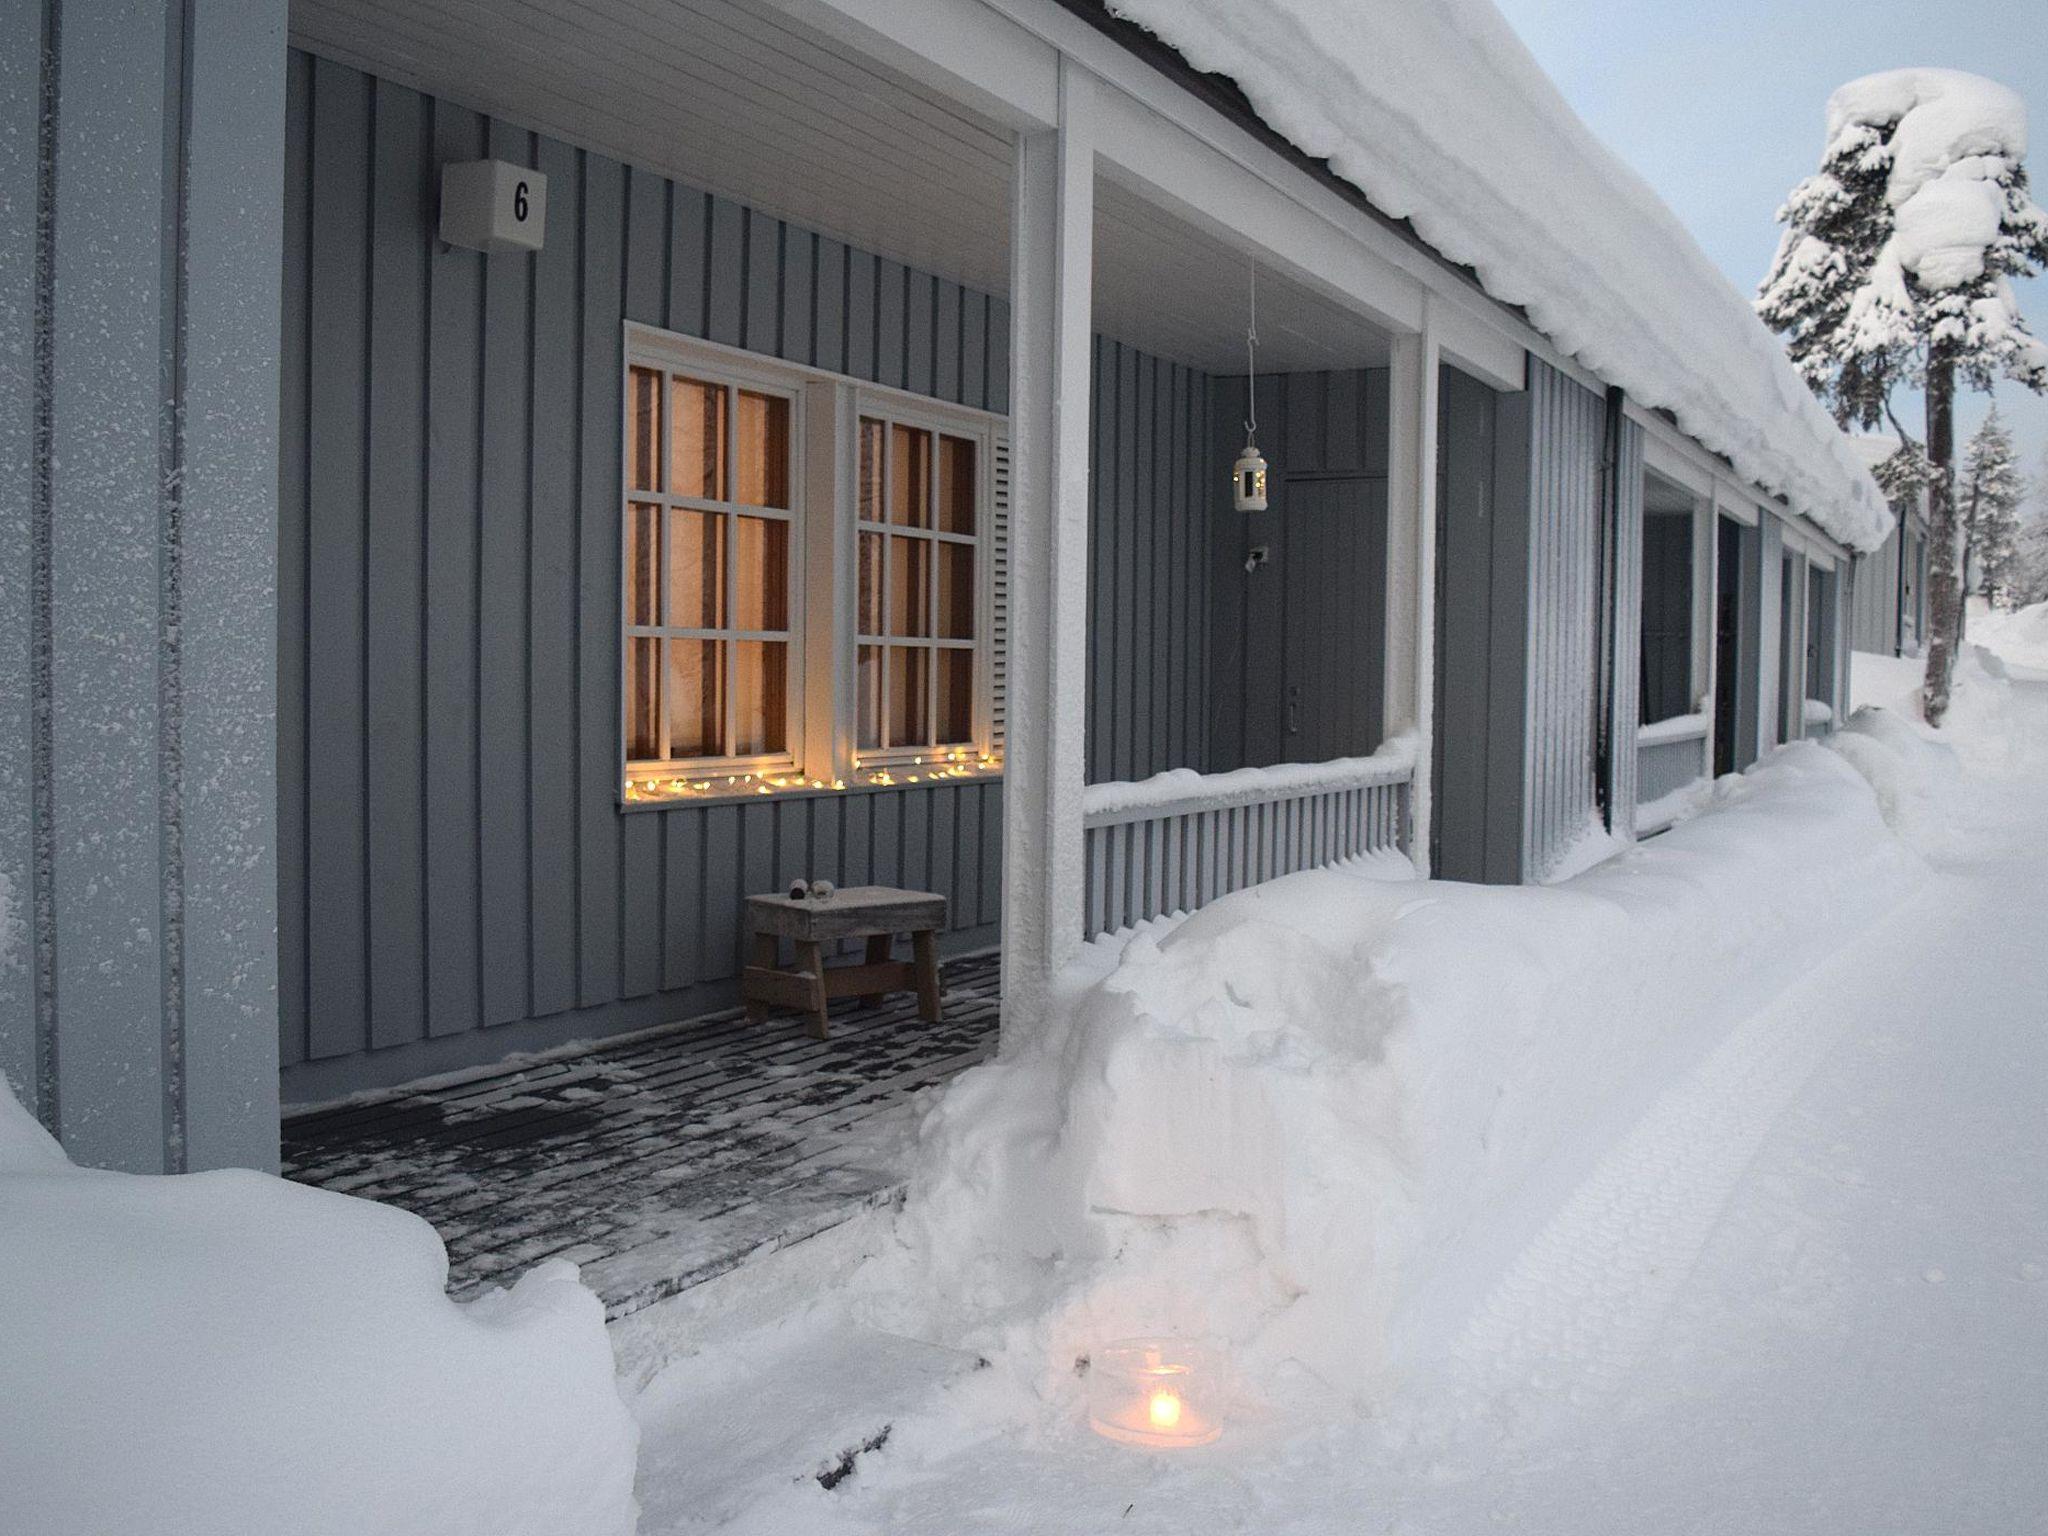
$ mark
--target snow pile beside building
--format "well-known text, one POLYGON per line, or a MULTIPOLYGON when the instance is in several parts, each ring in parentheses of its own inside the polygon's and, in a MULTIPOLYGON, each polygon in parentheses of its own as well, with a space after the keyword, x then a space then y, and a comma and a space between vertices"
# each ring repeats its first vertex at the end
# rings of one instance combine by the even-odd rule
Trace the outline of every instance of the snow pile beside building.
POLYGON ((445 1298, 446 1252, 428 1224, 402 1211, 241 1170, 156 1178, 75 1168, 0 1082, 0 1516, 7 1530, 58 1536, 147 1531, 158 1536, 379 1533, 383 1536, 630 1536, 637 1430, 617 1391, 601 1305, 566 1262, 550 1262, 467 1306, 445 1298))
POLYGON ((1225 899, 1163 934, 1141 933, 1033 1046, 961 1078, 931 1113, 895 1251, 872 1278, 896 1303, 894 1326, 982 1351, 1053 1399, 1077 1391, 1071 1366, 1104 1340, 1165 1332, 1226 1342, 1250 1385, 1304 1379, 1356 1402, 1376 1399, 1476 1304, 1561 1175, 1595 1157, 1656 1088, 1805 965, 1901 899, 1924 868, 1886 829, 1871 791, 1836 753, 1803 743, 1716 787, 1705 815, 1560 887, 1500 888, 1376 880, 1338 869, 1304 873, 1225 899))
POLYGON ((1847 544, 1874 550, 1890 530, 1892 514, 1864 466, 1757 317, 1656 194, 1590 134, 1488 0, 1349 3, 1315 0, 1112 0, 1111 9, 1157 33, 1199 69, 1227 75, 1241 87, 1262 119, 1307 155, 1323 158, 1385 213, 1409 221, 1423 240, 1451 260, 1470 266, 1493 297, 1524 308, 1533 324, 1591 370, 1648 406, 1669 409, 1682 429, 1847 544))
POLYGON ((2038 671, 2048 671, 2048 603, 2037 603, 2009 612, 1995 610, 1972 618, 1970 634, 1972 639, 2010 664, 2038 671))

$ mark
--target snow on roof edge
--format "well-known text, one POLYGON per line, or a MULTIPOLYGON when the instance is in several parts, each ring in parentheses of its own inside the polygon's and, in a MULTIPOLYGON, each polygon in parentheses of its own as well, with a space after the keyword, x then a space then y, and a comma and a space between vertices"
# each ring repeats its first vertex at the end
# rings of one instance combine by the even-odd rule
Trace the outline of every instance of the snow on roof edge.
POLYGON ((1672 421, 1749 481, 1849 547, 1875 550, 1890 533, 1894 515, 1861 458, 1791 365, 1781 345, 1656 193, 1588 130, 1489 0, 1106 0, 1110 11, 1155 33, 1197 68, 1233 79, 1265 123, 1304 154, 1319 159, 1449 261, 1471 268, 1490 297, 1518 307, 1563 353, 1672 421))

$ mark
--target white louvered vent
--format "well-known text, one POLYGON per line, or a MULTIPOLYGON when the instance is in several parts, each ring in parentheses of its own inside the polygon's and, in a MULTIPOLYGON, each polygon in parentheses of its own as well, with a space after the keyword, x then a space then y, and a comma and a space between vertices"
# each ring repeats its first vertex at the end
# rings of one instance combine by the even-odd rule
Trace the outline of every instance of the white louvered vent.
POLYGON ((1010 559, 1009 554, 1010 507, 1010 440, 1007 432, 997 432, 993 441, 993 489, 989 639, 989 713, 991 748, 999 756, 1003 751, 1006 737, 1010 559))

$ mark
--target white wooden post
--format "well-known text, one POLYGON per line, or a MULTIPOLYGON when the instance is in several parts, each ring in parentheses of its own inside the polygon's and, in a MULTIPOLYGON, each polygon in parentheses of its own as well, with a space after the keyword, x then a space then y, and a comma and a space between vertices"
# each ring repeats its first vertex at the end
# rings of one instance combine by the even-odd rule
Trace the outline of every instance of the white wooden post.
POLYGON ((1013 178, 1012 269, 1012 500, 1003 885, 1001 1051, 1009 1053, 1043 1026, 1055 975, 1079 945, 1083 923, 1083 821, 1092 253, 1094 151, 1089 77, 1062 60, 1057 127, 1018 135, 1013 178))
POLYGON ((1435 584, 1438 397, 1440 350, 1428 295, 1423 294, 1421 330, 1396 337, 1390 353, 1390 458, 1386 620, 1385 733, 1389 736, 1412 729, 1416 737, 1415 775, 1411 795, 1411 858, 1420 874, 1429 874, 1434 673, 1434 588, 1435 584))

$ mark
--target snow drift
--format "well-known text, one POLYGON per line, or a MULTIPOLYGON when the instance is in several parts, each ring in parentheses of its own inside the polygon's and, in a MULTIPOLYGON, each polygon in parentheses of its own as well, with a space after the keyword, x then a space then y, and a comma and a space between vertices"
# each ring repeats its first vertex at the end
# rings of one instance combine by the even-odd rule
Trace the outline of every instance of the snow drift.
POLYGON ((446 1252, 428 1224, 396 1209, 242 1170, 159 1177, 78 1169, 0 1082, 0 1516, 0 1528, 43 1536, 149 1532, 154 1536, 380 1535, 385 1536, 630 1536, 637 1429, 618 1395, 601 1304, 566 1262, 552 1261, 466 1306, 445 1297, 446 1252))
POLYGON ((1520 307, 1562 350, 1645 405, 1669 410, 1683 430, 1843 542, 1865 550, 1880 546, 1893 521, 1883 495, 1770 333, 1656 194, 1586 129, 1489 0, 1338 3, 1319 0, 1112 0, 1112 10, 1150 29, 1201 69, 1234 79, 1263 120, 1304 153, 1322 159, 1390 216, 1408 220, 1422 239, 1450 260, 1470 266, 1492 297, 1520 307))
POLYGON ((959 1079, 928 1118, 895 1253, 883 1257, 880 1289, 901 1299, 894 1325, 983 1351, 1052 1396, 1073 1390, 1069 1366, 1104 1339, 1165 1332, 1227 1343, 1248 1383, 1308 1380, 1355 1403, 1378 1400, 1467 1318, 1554 1195, 1633 1119, 1647 1096, 1795 973, 1911 890, 1924 866, 1886 828, 1871 790, 1839 754, 1803 743, 1713 787, 1703 815, 1560 886, 1509 888, 1377 879, 1344 868, 1303 873, 1227 898, 1171 929, 1140 932, 1031 1047, 959 1079))

